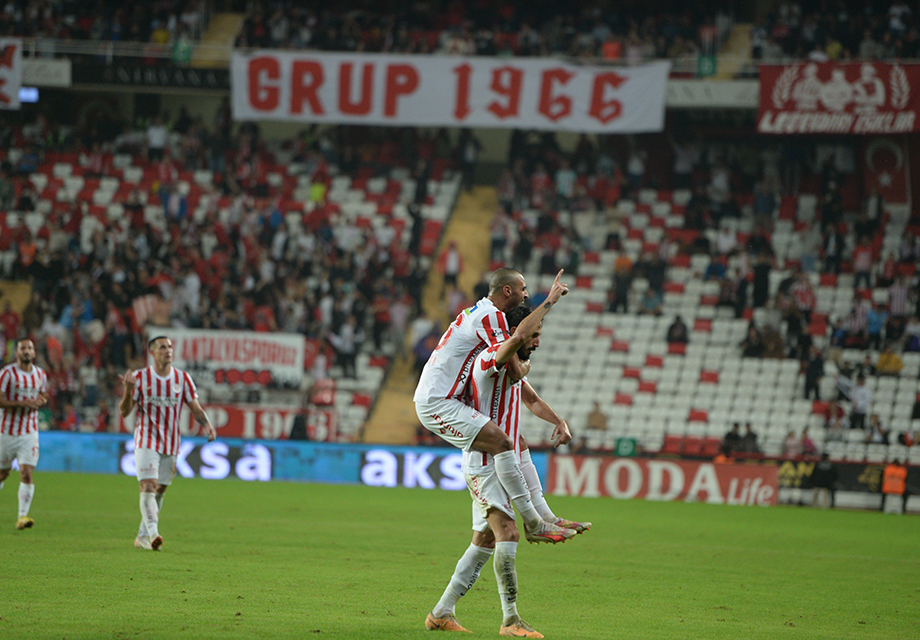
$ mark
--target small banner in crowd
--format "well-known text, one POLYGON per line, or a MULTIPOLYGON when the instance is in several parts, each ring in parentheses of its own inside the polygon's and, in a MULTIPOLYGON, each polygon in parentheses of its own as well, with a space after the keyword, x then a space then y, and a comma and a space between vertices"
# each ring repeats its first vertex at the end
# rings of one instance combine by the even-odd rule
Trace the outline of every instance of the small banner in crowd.
POLYGON ((760 96, 758 120, 758 131, 762 133, 785 134, 809 133, 830 134, 877 134, 906 133, 920 130, 920 64, 878 63, 824 63, 809 62, 792 65, 761 65, 760 70, 760 96))

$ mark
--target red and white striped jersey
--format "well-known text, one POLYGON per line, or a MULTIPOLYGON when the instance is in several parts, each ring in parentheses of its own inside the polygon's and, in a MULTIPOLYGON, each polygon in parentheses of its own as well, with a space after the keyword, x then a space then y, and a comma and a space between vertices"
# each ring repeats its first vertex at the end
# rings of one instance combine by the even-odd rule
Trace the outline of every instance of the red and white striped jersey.
POLYGON ((443 335, 424 368, 414 396, 416 402, 432 399, 461 398, 464 388, 469 380, 472 363, 478 348, 497 344, 505 340, 509 335, 505 315, 487 298, 482 298, 472 307, 463 310, 443 335))
POLYGON ((135 422, 135 447, 151 449, 165 455, 174 455, 178 453, 180 440, 179 425, 180 414, 185 403, 195 401, 198 397, 197 389, 191 377, 185 372, 173 367, 170 374, 165 377, 159 377, 151 366, 134 373, 135 386, 132 398, 138 407, 135 422))
MULTIPOLYGON (((40 368, 33 364, 31 372, 25 372, 14 362, 0 369, 0 395, 8 401, 21 401, 38 398, 40 394, 47 393, 48 375, 40 368)), ((38 430, 38 421, 39 409, 18 408, 0 409, 0 434, 19 436, 29 434, 38 430)))
MULTIPOLYGON (((520 460, 520 419, 522 382, 511 378, 506 373, 506 365, 497 365, 495 357, 500 345, 496 344, 479 352, 475 359, 465 402, 487 416, 513 440, 516 459, 520 460)), ((484 467, 493 463, 491 455, 478 451, 464 451, 462 468, 464 472, 474 475, 484 467)))

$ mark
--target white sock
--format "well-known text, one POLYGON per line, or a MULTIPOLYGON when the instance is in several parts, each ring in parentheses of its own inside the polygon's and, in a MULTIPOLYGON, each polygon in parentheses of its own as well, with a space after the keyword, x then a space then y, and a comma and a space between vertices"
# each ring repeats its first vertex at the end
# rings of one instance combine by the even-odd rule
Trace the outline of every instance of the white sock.
POLYGON ((470 544, 465 552, 458 562, 454 572, 440 600, 432 611, 434 618, 441 618, 448 614, 454 613, 457 601, 470 590, 479 577, 481 569, 492 555, 494 550, 470 544))
POLYGON ((514 451, 507 451, 493 456, 495 462, 496 474, 502 486, 511 499, 514 505, 524 521, 528 530, 532 530, 539 525, 542 519, 534 507, 527 485, 516 458, 514 451))
POLYGON ((155 493, 149 492, 142 492, 140 495, 140 507, 143 523, 147 536, 155 539, 158 535, 158 511, 156 502, 155 493))
MULTIPOLYGON (((147 529, 144 521, 143 516, 139 526, 138 537, 148 537, 147 529)), ((155 494, 156 498, 155 498, 157 509, 157 513, 158 515, 162 507, 162 503, 164 494, 158 492, 155 494)))
POLYGON ((34 492, 34 484, 28 484, 20 482, 18 494, 19 506, 19 518, 24 517, 28 515, 34 492))
POLYGON ((528 487, 533 505, 544 521, 552 523, 556 522, 557 518, 548 505, 545 499, 541 482, 535 466, 532 461, 529 449, 524 449, 521 454, 521 459, 520 468, 528 487))
POLYGON ((515 561, 517 542, 496 542, 493 566, 497 580, 503 615, 504 622, 518 615, 516 604, 518 591, 515 561))

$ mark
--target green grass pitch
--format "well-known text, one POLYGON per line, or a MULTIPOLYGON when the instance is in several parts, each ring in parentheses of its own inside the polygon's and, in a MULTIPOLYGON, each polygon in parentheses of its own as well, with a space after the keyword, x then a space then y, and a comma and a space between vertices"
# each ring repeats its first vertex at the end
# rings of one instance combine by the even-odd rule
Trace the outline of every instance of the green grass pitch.
MULTIPOLYGON (((125 477, 39 472, 32 513, 37 525, 29 531, 14 530, 18 479, 14 473, 0 494, 0 554, 4 579, 0 610, 0 639, 68 639, 345 638, 349 639, 432 638, 422 625, 469 541, 470 500, 467 493, 272 482, 178 480, 167 493, 161 517, 164 550, 156 554, 132 547, 139 516, 136 480, 125 477)), ((518 551, 519 609, 523 617, 548 638, 701 639, 851 638, 888 640, 920 638, 920 518, 869 512, 833 511, 785 507, 765 508, 553 497, 549 501, 559 515, 593 521, 594 530, 556 547, 521 544, 518 551)), ((491 563, 473 589, 458 604, 458 618, 478 636, 497 637, 501 615, 491 563)))

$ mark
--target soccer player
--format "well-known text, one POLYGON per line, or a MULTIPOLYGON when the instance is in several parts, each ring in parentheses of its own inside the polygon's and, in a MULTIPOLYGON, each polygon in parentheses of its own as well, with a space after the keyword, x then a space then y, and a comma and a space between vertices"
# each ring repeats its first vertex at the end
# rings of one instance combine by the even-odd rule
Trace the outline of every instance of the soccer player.
MULTIPOLYGON (((524 522, 526 539, 531 542, 558 542, 571 538, 576 531, 544 521, 534 506, 515 453, 515 441, 484 413, 463 403, 463 395, 471 373, 473 361, 481 348, 501 343, 509 337, 505 314, 529 297, 523 274, 513 269, 499 268, 490 277, 488 295, 460 313, 444 334, 424 367, 414 397, 416 412, 423 426, 463 451, 473 449, 493 456, 497 478, 508 494, 524 522)), ((529 336, 540 326, 545 315, 560 298, 568 292, 568 286, 560 281, 563 271, 560 269, 544 302, 525 319, 518 330, 529 336)), ((520 360, 514 353, 506 364, 517 378, 523 377, 520 360)), ((555 440, 561 433, 558 426, 552 435, 555 440)))
POLYGON ((197 388, 188 373, 172 367, 173 343, 167 336, 156 336, 149 341, 148 349, 154 361, 153 365, 139 371, 129 371, 122 377, 124 393, 120 403, 121 415, 126 418, 137 405, 138 409, 135 425, 135 463, 140 492, 141 525, 134 544, 138 549, 159 550, 164 542, 158 530, 158 515, 162 505, 163 496, 174 476, 180 438, 178 423, 183 404, 187 404, 196 421, 202 426, 209 442, 216 438, 216 431, 198 400, 197 388))
MULTIPOLYGON (((435 630, 466 631, 455 618, 455 604, 474 584, 483 565, 494 552, 493 567, 496 575, 503 613, 500 636, 540 638, 544 637, 519 617, 516 604, 518 591, 515 558, 519 537, 512 505, 507 493, 498 481, 493 456, 468 449, 463 455, 463 469, 473 501, 473 535, 471 544, 458 562, 454 573, 439 602, 426 619, 426 629, 435 630)), ((515 454, 519 459, 534 505, 545 521, 559 525, 580 533, 590 529, 591 522, 578 523, 558 518, 547 505, 539 478, 519 428, 520 404, 522 400, 533 414, 557 426, 553 435, 555 446, 568 443, 572 437, 567 425, 537 393, 525 379, 516 379, 506 364, 516 353, 523 366, 515 374, 526 374, 530 368, 530 356, 540 345, 541 325, 529 336, 518 328, 532 310, 521 304, 506 315, 511 337, 502 343, 482 350, 474 361, 469 388, 469 401, 493 419, 516 444, 515 454)))
POLYGON ((35 348, 31 339, 22 339, 17 342, 15 363, 11 363, 0 370, 0 490, 10 473, 13 460, 17 458, 20 471, 20 482, 18 495, 19 507, 16 528, 21 530, 34 526, 34 520, 28 515, 34 493, 33 472, 39 457, 38 424, 38 409, 48 402, 47 383, 47 374, 35 364, 35 348))

